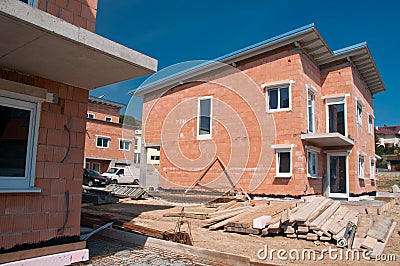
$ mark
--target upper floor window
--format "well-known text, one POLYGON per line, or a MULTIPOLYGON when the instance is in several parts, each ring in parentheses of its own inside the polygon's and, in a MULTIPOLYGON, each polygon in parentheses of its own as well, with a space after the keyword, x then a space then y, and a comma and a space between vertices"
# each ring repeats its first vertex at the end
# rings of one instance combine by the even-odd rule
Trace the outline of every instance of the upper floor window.
POLYGON ((347 135, 346 114, 346 102, 345 97, 339 97, 335 98, 327 98, 326 101, 328 114, 327 121, 328 131, 329 133, 333 133, 337 132, 345 136, 347 135))
POLYGON ((373 119, 372 115, 369 115, 368 118, 368 133, 372 135, 373 133, 373 119))
POLYGON ((364 178, 364 157, 363 155, 359 155, 358 160, 358 177, 360 178, 364 178))
POLYGON ((109 148, 110 139, 109 137, 105 137, 97 136, 96 143, 96 147, 105 148, 109 148))
POLYGON ((120 150, 124 150, 129 151, 130 149, 131 141, 127 140, 123 140, 121 139, 119 144, 119 148, 120 150))
POLYGON ((309 89, 308 92, 308 97, 307 101, 308 109, 308 132, 310 133, 314 133, 314 113, 315 97, 314 92, 309 89))
POLYGON ((135 138, 134 142, 135 140, 134 145, 134 149, 137 150, 138 148, 138 142, 139 142, 138 138, 135 138))
POLYGON ((15 189, 19 189, 33 187, 35 174, 36 161, 37 139, 38 133, 40 104, 13 99, 0 97, 0 184, 0 188, 15 189))
POLYGON ((284 85, 286 86, 278 87, 273 87, 267 88, 267 96, 268 94, 267 101, 267 111, 271 111, 278 110, 276 111, 282 110, 286 110, 290 109, 290 85, 284 85))
POLYGON ((210 139, 211 137, 212 121, 211 116, 212 118, 212 97, 208 96, 206 97, 202 97, 198 99, 198 118, 197 127, 198 125, 197 138, 200 139, 210 139))
POLYGON ((359 101, 357 101, 356 112, 356 119, 358 124, 361 125, 362 125, 362 117, 363 107, 361 102, 359 101))
POLYGON ((108 115, 105 119, 105 121, 110 122, 112 122, 112 117, 108 117, 108 115))
POLYGON ((94 119, 95 118, 95 114, 91 113, 87 113, 87 118, 94 119))
POLYGON ((150 159, 153 161, 155 160, 156 161, 160 160, 160 156, 158 155, 151 155, 150 159))

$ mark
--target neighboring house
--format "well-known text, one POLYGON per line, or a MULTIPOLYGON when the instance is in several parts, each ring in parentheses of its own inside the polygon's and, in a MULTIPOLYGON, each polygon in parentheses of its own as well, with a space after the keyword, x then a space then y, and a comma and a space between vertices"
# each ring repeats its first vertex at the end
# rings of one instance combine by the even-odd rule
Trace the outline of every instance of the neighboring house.
POLYGON ((395 146, 399 146, 400 144, 400 126, 385 126, 381 127, 377 127, 375 131, 376 136, 378 140, 378 143, 386 148, 391 148, 395 146))
MULTIPOLYGON (((88 98, 88 90, 155 72, 157 67, 156 60, 93 33, 95 25, 97 5, 97 0, 64 1, 48 0, 34 1, 28 1, 31 5, 15 0, 1 0, 0 5, 0 182, 0 253, 79 241, 82 186, 82 171, 88 98)), ((64 253, 62 257, 50 256, 54 261, 34 261, 39 265, 46 265, 72 256, 76 260, 87 260, 87 250, 79 250, 79 254, 64 253)))
POLYGON ((84 158, 84 164, 85 168, 93 169, 102 173, 106 171, 111 167, 116 166, 125 166, 133 164, 134 154, 134 149, 133 145, 135 138, 135 127, 119 123, 120 111, 125 105, 102 99, 90 97, 88 107, 86 129, 86 134, 84 158))
POLYGON ((394 154, 385 154, 381 156, 387 163, 387 169, 394 171, 400 171, 400 156, 399 152, 400 146, 400 126, 384 126, 382 127, 376 127, 375 134, 378 141, 377 145, 378 144, 382 146, 386 149, 394 150, 394 154), (399 146, 399 149, 392 149, 399 146))
MULTIPOLYGON (((144 98, 142 126, 144 154, 148 148, 158 147, 161 151, 160 158, 158 189, 188 188, 201 177, 201 187, 228 189, 237 182, 247 191, 255 195, 287 195, 296 196, 312 194, 323 194, 330 197, 343 198, 376 192, 375 171, 373 95, 386 90, 369 50, 365 42, 336 51, 332 51, 312 24, 278 36, 232 53, 218 59, 152 82, 140 88, 133 94, 144 98), (223 163, 216 161, 217 155, 223 163), (221 164, 227 165, 226 172, 221 164)), ((146 187, 146 167, 142 164, 141 182, 146 187)))
MULTIPOLYGON (((135 147, 134 158, 134 163, 136 164, 140 164, 141 153, 142 141, 142 130, 136 130, 135 135, 135 144, 134 149, 135 147)), ((147 162, 147 164, 158 165, 160 162, 160 149, 148 147, 146 150, 147 162)))

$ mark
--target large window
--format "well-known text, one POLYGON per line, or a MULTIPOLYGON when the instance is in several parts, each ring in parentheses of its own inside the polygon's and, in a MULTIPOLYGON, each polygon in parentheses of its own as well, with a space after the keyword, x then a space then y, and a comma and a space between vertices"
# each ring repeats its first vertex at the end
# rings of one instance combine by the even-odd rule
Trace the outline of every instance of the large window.
POLYGON ((211 138, 212 116, 212 98, 210 97, 203 97, 198 99, 198 105, 198 139, 207 139, 211 138))
POLYGON ((314 151, 307 151, 307 166, 308 176, 315 178, 318 177, 318 153, 314 151))
POLYGON ((343 98, 335 99, 327 99, 328 113, 328 131, 329 133, 333 133, 337 132, 345 136, 346 136, 346 109, 345 111, 346 106, 344 100, 344 96, 343 98))
POLYGON ((359 155, 358 160, 358 177, 360 178, 364 178, 364 157, 363 155, 359 155))
POLYGON ((369 115, 368 118, 368 133, 372 135, 373 133, 373 119, 372 115, 369 115))
POLYGON ((37 141, 38 119, 38 104, 12 99, 0 97, 0 188, 24 188, 33 187, 36 162, 35 158, 37 141))
POLYGON ((130 149, 131 141, 127 140, 124 140, 120 139, 119 148, 120 150, 124 150, 129 151, 130 149))
POLYGON ((310 133, 314 133, 314 113, 315 97, 314 93, 310 90, 308 90, 308 98, 307 102, 308 106, 308 132, 310 133))
POLYGON ((288 149, 276 149, 276 176, 279 177, 290 177, 291 175, 292 162, 291 161, 291 150, 290 148, 288 149))
POLYGON ((267 110, 272 111, 277 110, 281 110, 290 109, 290 85, 286 85, 282 87, 275 87, 267 88, 267 96, 268 94, 267 101, 267 110))
POLYGON ((109 137, 105 137, 97 136, 96 142, 96 146, 102 148, 109 148, 110 137, 109 139, 109 137))

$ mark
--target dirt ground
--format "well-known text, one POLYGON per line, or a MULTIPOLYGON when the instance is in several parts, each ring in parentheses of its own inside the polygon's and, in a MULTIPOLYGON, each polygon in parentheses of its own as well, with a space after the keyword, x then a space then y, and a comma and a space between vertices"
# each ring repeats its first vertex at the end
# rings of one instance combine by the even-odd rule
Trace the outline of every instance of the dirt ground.
MULTIPOLYGON (((224 232, 223 230, 211 231, 206 228, 200 228, 201 220, 185 218, 190 221, 194 246, 206 248, 250 257, 256 261, 273 263, 287 265, 307 265, 311 264, 309 260, 289 261, 285 261, 278 259, 275 251, 273 261, 269 257, 264 260, 260 260, 257 255, 258 251, 267 245, 268 253, 273 249, 277 250, 284 249, 288 252, 293 249, 297 249, 301 253, 304 248, 317 251, 317 259, 323 249, 336 248, 335 244, 317 241, 308 241, 304 240, 287 238, 283 236, 267 237, 262 237, 258 235, 246 235, 224 232)), ((177 218, 171 217, 163 217, 163 214, 169 212, 179 212, 182 207, 173 205, 154 199, 148 199, 144 200, 131 200, 114 204, 84 207, 88 209, 123 217, 128 217, 136 224, 164 231, 173 230, 176 224, 177 218)), ((335 255, 340 253, 341 248, 337 252, 333 251, 331 260, 326 250, 322 260, 313 261, 312 264, 321 265, 376 265, 378 261, 368 261, 362 258, 362 254, 360 254, 360 260, 352 260, 350 255, 350 259, 346 261, 346 254, 343 252, 343 259, 338 258, 334 259, 335 255)), ((398 223, 384 251, 385 254, 394 254, 396 257, 396 261, 378 262, 388 265, 399 265, 400 255, 400 240, 399 229, 400 223, 398 223)), ((388 213, 384 214, 398 221, 400 217, 400 205, 394 205, 388 213)), ((213 212, 215 209, 199 206, 193 207, 185 207, 185 211, 213 212)), ((184 225, 183 229, 187 230, 184 225)), ((284 256, 288 257, 288 253, 284 256)))

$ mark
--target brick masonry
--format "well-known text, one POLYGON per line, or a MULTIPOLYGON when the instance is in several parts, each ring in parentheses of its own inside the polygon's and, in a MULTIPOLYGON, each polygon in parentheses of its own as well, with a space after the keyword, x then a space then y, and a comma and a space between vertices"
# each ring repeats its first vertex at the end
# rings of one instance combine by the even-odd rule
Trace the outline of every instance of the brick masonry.
MULTIPOLYGON (((348 133, 355 141, 354 147, 338 147, 329 149, 352 150, 348 156, 349 168, 349 192, 355 194, 375 191, 375 184, 369 180, 369 159, 374 157, 374 137, 368 133, 368 113, 373 114, 372 97, 353 68, 349 66, 323 73, 307 57, 291 47, 285 47, 277 51, 238 63, 236 67, 252 79, 243 86, 254 86, 249 83, 254 82, 259 90, 260 96, 246 103, 237 91, 217 84, 219 76, 209 78, 214 82, 192 82, 174 87, 160 97, 154 94, 145 96, 143 110, 143 135, 146 143, 163 143, 161 150, 160 174, 165 178, 159 182, 161 187, 188 186, 201 174, 203 169, 218 155, 224 162, 232 175, 237 175, 241 185, 249 192, 257 194, 292 195, 323 194, 323 179, 307 178, 306 147, 308 143, 301 140, 301 133, 307 132, 308 123, 307 116, 307 85, 312 85, 317 91, 315 95, 315 109, 316 133, 326 133, 326 104, 322 97, 326 95, 347 93, 351 95, 346 98, 348 133), (292 110, 272 113, 275 134, 265 130, 261 132, 260 121, 271 119, 271 114, 264 113, 256 117, 252 110, 259 109, 266 110, 266 91, 259 85, 268 82, 277 82, 284 80, 294 80, 291 90, 292 110), (196 140, 198 98, 204 96, 213 96, 213 115, 212 140, 196 140), (292 153, 292 169, 291 178, 276 178, 276 160, 273 149, 267 149, 272 144, 293 144, 292 153), (358 152, 365 152, 365 180, 359 179, 357 174, 358 152), (356 96, 364 102, 362 127, 356 123, 356 96), (262 181, 256 188, 252 187, 251 182, 255 175, 262 181), (240 169, 230 167, 235 160, 245 162, 240 169), (181 112, 181 120, 179 115, 175 115, 175 124, 167 122, 169 117, 181 112), (266 148, 267 152, 265 157, 260 156, 261 148, 266 148), (266 163, 260 167, 260 161, 266 160, 271 157, 271 163, 266 163), (226 104, 231 108, 229 112, 222 107, 226 104), (263 135, 268 137, 266 141, 261 141, 263 135)), ((202 180, 207 182, 226 179, 219 165, 214 165, 202 180)), ((318 176, 326 176, 327 156, 322 150, 319 154, 318 176)), ((233 73, 226 77, 234 79, 233 73)))
POLYGON ((59 83, 42 78, 25 75, 13 71, 3 70, 0 73, 1 78, 43 88, 58 95, 60 100, 56 104, 42 103, 38 141, 35 183, 35 187, 41 188, 41 193, 30 193, 0 194, 0 248, 8 249, 22 243, 36 243, 49 240, 56 237, 67 236, 77 236, 80 232, 80 217, 82 181, 83 150, 85 139, 86 114, 88 97, 87 90, 59 83), (64 232, 58 231, 63 225, 67 209, 66 194, 67 190, 69 194, 69 216, 64 232), (70 148, 66 159, 62 162, 68 150, 68 132, 65 127, 70 130, 70 148))

